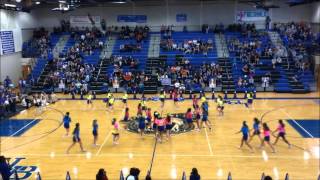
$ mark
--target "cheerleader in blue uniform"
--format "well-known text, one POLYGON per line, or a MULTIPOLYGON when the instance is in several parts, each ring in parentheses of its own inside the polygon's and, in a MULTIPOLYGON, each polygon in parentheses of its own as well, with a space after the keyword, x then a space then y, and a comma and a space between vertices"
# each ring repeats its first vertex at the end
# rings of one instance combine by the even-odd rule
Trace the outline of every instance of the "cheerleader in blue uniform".
POLYGON ((66 133, 65 136, 69 136, 70 123, 71 123, 70 113, 68 111, 63 118, 64 129, 65 128, 66 129, 66 133))
POLYGON ((253 151, 253 150, 252 146, 248 143, 249 133, 249 128, 247 124, 246 125, 246 121, 243 121, 243 123, 242 127, 239 132, 238 132, 235 134, 242 133, 243 137, 242 135, 241 143, 239 149, 242 148, 243 144, 245 143, 249 148, 252 153, 253 151))
POLYGON ((146 125, 145 122, 146 120, 144 119, 146 118, 141 115, 143 114, 138 114, 137 118, 138 122, 138 126, 141 138, 143 136, 146 125))
POLYGON ((258 118, 254 118, 253 130, 253 132, 250 136, 250 138, 248 142, 250 142, 253 138, 254 136, 258 136, 261 142, 262 142, 262 138, 260 134, 261 134, 260 127, 260 122, 258 118))
POLYGON ((79 143, 80 147, 82 152, 85 152, 84 148, 83 150, 83 146, 80 136, 80 124, 78 123, 76 123, 73 133, 73 143, 68 147, 70 148, 68 148, 66 153, 68 154, 71 148, 77 143, 79 143))
POLYGON ((92 127, 93 129, 92 134, 93 132, 94 141, 93 142, 93 146, 98 146, 97 142, 98 138, 98 124, 96 118, 94 121, 93 119, 92 127))

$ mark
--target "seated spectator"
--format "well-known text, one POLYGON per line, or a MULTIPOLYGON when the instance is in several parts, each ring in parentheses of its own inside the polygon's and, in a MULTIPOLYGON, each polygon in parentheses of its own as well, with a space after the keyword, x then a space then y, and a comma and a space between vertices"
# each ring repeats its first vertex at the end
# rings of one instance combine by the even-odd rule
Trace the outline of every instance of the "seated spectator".
POLYGON ((141 44, 122 44, 124 45, 120 45, 120 52, 136 52, 141 51, 141 44))
POLYGON ((139 178, 138 179, 140 172, 141 171, 137 168, 130 168, 130 170, 129 174, 126 178, 126 180, 138 180, 139 178))
POLYGON ((108 178, 106 174, 106 171, 105 170, 101 168, 101 170, 100 168, 96 176, 96 180, 108 180, 108 178))
POLYGON ((197 169, 196 168, 192 168, 192 170, 190 176, 190 180, 200 180, 201 178, 199 174, 197 169))
POLYGON ((11 173, 10 174, 10 169, 11 169, 9 165, 6 161, 6 160, 4 156, 0 156, 0 175, 1 175, 3 180, 9 180, 11 173))

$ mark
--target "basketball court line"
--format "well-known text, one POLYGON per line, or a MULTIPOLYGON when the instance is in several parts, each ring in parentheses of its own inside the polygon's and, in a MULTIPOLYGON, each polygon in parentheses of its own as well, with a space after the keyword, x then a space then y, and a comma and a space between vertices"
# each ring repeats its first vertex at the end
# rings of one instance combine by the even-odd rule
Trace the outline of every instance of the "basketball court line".
MULTIPOLYGON (((38 118, 34 118, 33 120, 18 130, 9 136, 5 137, 6 138, 2 141, 0 141, 0 144, 2 144, 10 139, 10 137, 12 137, 17 134, 21 131, 25 129, 26 128, 35 121, 39 119, 38 118)), ((2 139, 1 137, 0 140, 2 139)), ((38 117, 40 117, 39 115, 38 117)))
MULTIPOLYGON (((249 153, 253 155, 247 155, 219 154, 186 154, 184 153, 180 154, 176 154, 172 153, 174 154, 158 154, 155 156, 160 157, 165 157, 172 158, 172 156, 179 157, 188 157, 192 158, 197 157, 205 157, 209 158, 212 157, 216 157, 231 158, 229 157, 236 158, 252 158, 263 159, 262 155, 255 155, 251 153, 249 153)), ((304 160, 303 154, 300 155, 302 156, 292 156, 275 154, 275 155, 268 156, 269 159, 295 159, 300 160, 298 159, 304 160)), ((29 153, 31 154, 25 153, 21 154, 15 153, 14 156, 17 157, 47 157, 51 158, 51 157, 50 153, 46 154, 41 154, 29 153)), ((97 155, 100 157, 129 157, 129 153, 104 153, 97 155)), ((87 155, 86 153, 76 153, 72 154, 72 153, 68 154, 62 153, 64 154, 55 154, 55 157, 79 157, 83 156, 85 159, 87 155)), ((150 153, 136 153, 138 154, 131 153, 133 157, 150 157, 150 153)), ((317 159, 315 158, 309 158, 312 159, 317 159)), ((10 155, 9 153, 5 155, 10 155)))
POLYGON ((99 148, 95 155, 98 156, 102 149, 104 145, 105 145, 111 134, 111 131, 109 131, 109 132, 106 136, 103 142, 99 148))
POLYGON ((211 145, 210 140, 208 136, 208 134, 206 128, 205 129, 206 138, 209 150, 211 157, 213 154, 213 153, 211 145))
POLYGON ((307 134, 312 138, 314 138, 314 136, 304 128, 290 116, 285 110, 281 109, 279 110, 282 112, 291 120, 298 126, 307 134))

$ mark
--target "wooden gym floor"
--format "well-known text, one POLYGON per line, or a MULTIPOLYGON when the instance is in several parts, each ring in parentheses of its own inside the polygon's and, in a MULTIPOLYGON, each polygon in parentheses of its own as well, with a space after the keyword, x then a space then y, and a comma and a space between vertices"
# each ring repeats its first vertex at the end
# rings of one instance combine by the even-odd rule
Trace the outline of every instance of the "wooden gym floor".
MULTIPOLYGON (((319 138, 304 138, 286 121, 287 138, 294 145, 290 150, 281 139, 276 146, 276 153, 271 153, 271 149, 266 145, 262 150, 257 147, 261 144, 256 136, 250 143, 254 148, 254 153, 250 153, 249 149, 245 147, 238 149, 242 134, 235 134, 241 127, 242 121, 246 120, 250 128, 252 127, 252 118, 264 116, 263 121, 268 123, 273 131, 277 126, 277 119, 289 119, 293 120, 310 119, 319 121, 319 93, 301 94, 284 94, 264 93, 257 96, 270 98, 254 100, 254 108, 250 110, 242 104, 225 104, 225 117, 217 117, 215 101, 209 100, 210 111, 209 118, 213 125, 213 132, 203 128, 200 132, 193 131, 173 136, 170 140, 156 146, 151 175, 155 180, 180 179, 183 172, 188 176, 192 168, 196 167, 203 179, 226 179, 229 171, 231 172, 234 180, 256 180, 260 178, 262 172, 271 176, 275 179, 284 179, 285 174, 289 173, 291 180, 315 180, 319 174, 319 138)), ((1 154, 12 158, 11 162, 18 157, 27 158, 20 162, 19 166, 37 166, 43 179, 64 179, 67 171, 69 171, 72 179, 94 179, 99 168, 104 168, 107 172, 109 179, 118 179, 121 168, 126 175, 131 166, 141 169, 140 178, 144 179, 151 162, 155 141, 152 136, 147 136, 142 139, 139 135, 122 129, 120 133, 120 145, 112 146, 111 127, 111 118, 121 119, 123 115, 123 104, 116 100, 113 112, 106 111, 105 104, 100 100, 95 100, 92 106, 87 105, 85 101, 77 100, 61 100, 55 104, 49 106, 38 116, 34 108, 20 113, 11 119, 42 119, 20 136, 14 137, 1 137, 1 154), (71 130, 76 122, 80 122, 81 136, 86 153, 81 153, 78 144, 71 149, 70 154, 66 154, 66 149, 72 142, 71 137, 64 137, 65 131, 61 125, 62 115, 69 110, 72 119, 71 130), (98 147, 92 147, 92 133, 91 125, 93 119, 98 119, 99 127, 99 134, 98 147)), ((180 102, 178 107, 174 106, 172 101, 167 100, 162 114, 171 113, 184 113, 192 104, 191 99, 180 102)), ((138 100, 129 100, 130 116, 135 115, 138 100)), ((160 102, 150 101, 146 104, 154 110, 161 111, 160 102)), ((35 178, 34 172, 30 180, 35 178)), ((272 143, 275 138, 271 137, 272 143)), ((116 96, 121 97, 121 93, 116 96)), ((63 95, 59 97, 68 97, 63 95)))

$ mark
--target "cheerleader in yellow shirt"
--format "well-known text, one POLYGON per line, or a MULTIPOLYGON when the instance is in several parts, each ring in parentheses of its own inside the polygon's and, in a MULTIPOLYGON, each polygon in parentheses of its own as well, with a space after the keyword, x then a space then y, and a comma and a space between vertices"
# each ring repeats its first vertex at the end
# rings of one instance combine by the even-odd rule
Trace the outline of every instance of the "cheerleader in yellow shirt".
POLYGON ((219 116, 223 116, 224 114, 224 98, 223 100, 222 96, 219 95, 217 99, 217 109, 219 113, 219 116))
POLYGON ((115 97, 114 99, 113 95, 111 95, 108 101, 109 110, 112 110, 113 109, 113 105, 115 101, 115 97))

